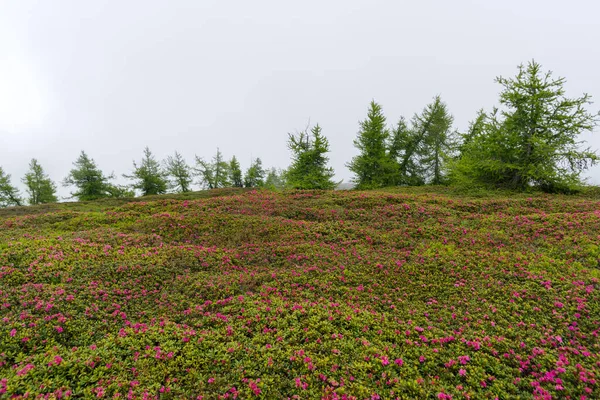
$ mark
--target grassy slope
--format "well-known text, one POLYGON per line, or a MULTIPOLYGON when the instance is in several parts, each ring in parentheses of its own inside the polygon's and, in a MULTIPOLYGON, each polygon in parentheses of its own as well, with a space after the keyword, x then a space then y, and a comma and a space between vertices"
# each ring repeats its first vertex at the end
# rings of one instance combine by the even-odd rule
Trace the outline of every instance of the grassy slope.
POLYGON ((225 190, 129 201, 113 200, 0 210, 0 394, 49 393, 86 397, 122 395, 185 398, 229 396, 249 397, 354 398, 464 398, 512 398, 551 395, 558 398, 600 397, 596 376, 599 369, 599 326, 600 201, 594 193, 579 197, 480 193, 477 197, 441 187, 363 192, 313 192, 280 193, 225 190))

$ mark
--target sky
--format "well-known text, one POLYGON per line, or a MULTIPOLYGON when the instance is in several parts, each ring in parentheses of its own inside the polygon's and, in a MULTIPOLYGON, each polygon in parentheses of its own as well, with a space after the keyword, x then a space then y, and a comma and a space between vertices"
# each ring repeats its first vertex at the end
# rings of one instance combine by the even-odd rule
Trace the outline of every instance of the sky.
MULTIPOLYGON (((528 0, 478 1, 278 0, 134 0, 54 1, 0 0, 0 165, 19 183, 31 158, 37 158, 55 182, 63 181, 81 150, 85 150, 105 172, 130 173, 133 160, 141 159, 143 148, 147 145, 160 160, 178 150, 191 163, 195 155, 209 159, 219 147, 227 158, 236 155, 245 170, 253 157, 261 157, 264 166, 286 168, 291 158, 286 146, 287 135, 319 122, 331 144, 330 160, 338 180, 350 181, 352 176, 345 165, 357 152, 352 143, 371 100, 381 103, 390 125, 419 111, 439 94, 455 118, 455 128, 464 131, 480 107, 488 110, 496 105, 500 88, 494 78, 515 76, 519 64, 535 59, 546 69, 567 79, 566 92, 572 98, 588 92, 597 102, 589 111, 600 110, 600 52, 596 51, 600 42, 600 2, 593 0, 547 1, 528 0)), ((600 130, 582 137, 593 149, 600 149, 600 130)), ((586 172, 592 183, 600 184, 600 166, 586 172)), ((59 186, 59 195, 68 196, 70 189, 59 186)), ((120 176, 118 183, 128 182, 120 176)))

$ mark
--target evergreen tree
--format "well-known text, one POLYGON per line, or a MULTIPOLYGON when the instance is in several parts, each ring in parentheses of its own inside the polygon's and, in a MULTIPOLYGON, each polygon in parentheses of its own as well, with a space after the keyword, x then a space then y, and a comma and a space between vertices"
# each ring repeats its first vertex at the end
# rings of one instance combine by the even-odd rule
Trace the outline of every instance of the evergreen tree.
POLYGON ((173 156, 168 156, 165 162, 166 173, 171 178, 170 187, 177 192, 182 193, 189 192, 192 181, 192 176, 190 168, 181 154, 176 151, 173 156))
POLYGON ((453 175, 457 181, 476 182, 515 189, 523 189, 532 186, 551 192, 571 191, 581 185, 580 173, 598 161, 598 155, 589 149, 580 150, 582 142, 576 140, 581 133, 593 130, 598 121, 598 114, 589 113, 586 108, 591 102, 587 93, 578 98, 567 98, 563 87, 565 78, 553 78, 551 72, 542 73, 540 64, 533 61, 526 66, 521 65, 515 78, 496 78, 501 87, 500 102, 502 110, 496 109, 487 117, 482 134, 472 138, 464 147, 462 157, 453 165, 453 175))
POLYGON ((105 176, 96 164, 94 160, 89 157, 83 150, 79 157, 73 164, 75 167, 63 181, 63 186, 75 186, 76 191, 71 193, 71 195, 81 201, 93 200, 108 197, 124 196, 127 193, 110 184, 109 180, 114 179, 114 175, 105 176))
POLYGON ((264 185, 267 188, 274 190, 279 190, 283 189, 287 186, 286 177, 286 171, 279 170, 274 167, 268 170, 264 185))
POLYGON ((250 167, 248 168, 244 177, 244 186, 248 188, 259 187, 265 186, 264 185, 265 171, 262 166, 262 162, 260 158, 256 158, 255 160, 251 162, 250 167))
POLYGON ((201 158, 196 155, 196 166, 194 169, 196 173, 200 178, 200 183, 204 188, 212 189, 226 187, 230 186, 229 177, 230 174, 229 169, 229 163, 225 162, 223 155, 217 147, 217 152, 210 163, 201 158))
POLYGON ((243 187, 244 185, 241 167, 239 162, 234 155, 229 163, 229 179, 233 187, 243 187))
POLYGON ((123 176, 134 181, 132 187, 141 191, 142 196, 163 194, 167 192, 168 183, 166 174, 159 163, 151 152, 147 145, 144 150, 144 155, 139 165, 134 161, 133 163, 134 169, 131 175, 124 174, 123 176))
POLYGON ((195 173, 195 175, 199 177, 199 183, 202 188, 209 189, 215 189, 216 185, 214 178, 214 173, 213 168, 211 163, 206 161, 202 158, 196 155, 195 157, 196 165, 193 169, 195 173))
POLYGON ((391 137, 388 146, 388 153, 390 158, 393 162, 393 178, 391 184, 398 185, 407 185, 416 186, 425 184, 425 172, 420 163, 420 158, 423 152, 423 144, 424 132, 409 127, 405 119, 401 117, 397 125, 392 131, 391 137))
POLYGON ((446 163, 451 157, 456 145, 454 136, 452 129, 453 117, 449 114, 446 104, 442 102, 440 96, 436 96, 433 102, 426 106, 422 113, 416 117, 415 130, 423 132, 423 138, 424 150, 420 160, 421 168, 428 172, 428 182, 437 185, 446 183, 446 163))
POLYGON ((11 174, 6 174, 2 167, 0 167, 0 207, 19 206, 23 203, 17 188, 11 184, 11 174))
POLYGON ((214 173, 214 178, 217 188, 228 187, 231 185, 229 178, 230 173, 229 168, 229 163, 225 161, 223 155, 217 147, 217 152, 213 158, 212 162, 214 173))
POLYGON ((320 189, 327 190, 334 189, 336 185, 332 179, 334 173, 332 168, 327 166, 329 160, 326 155, 329 151, 329 144, 327 138, 322 135, 320 126, 317 124, 311 130, 310 134, 305 131, 295 134, 289 134, 288 143, 288 147, 292 152, 292 163, 286 173, 286 179, 287 183, 291 188, 300 189, 320 189))
POLYGON ((354 181, 359 189, 374 188, 382 187, 394 184, 395 163, 390 157, 387 150, 387 143, 389 136, 389 132, 386 128, 386 119, 382 112, 381 106, 372 100, 366 119, 360 123, 360 129, 357 137, 354 141, 354 145, 361 153, 355 157, 346 165, 355 175, 354 181))
POLYGON ((458 156, 460 157, 471 142, 483 134, 485 130, 485 126, 487 119, 487 115, 483 109, 479 110, 475 119, 469 123, 469 127, 466 133, 461 134, 460 137, 461 141, 458 147, 458 156))
POLYGON ((36 159, 32 159, 29 165, 29 172, 26 173, 22 181, 26 185, 29 196, 28 201, 30 205, 49 203, 53 203, 58 201, 56 194, 57 189, 55 183, 45 174, 43 169, 36 159))

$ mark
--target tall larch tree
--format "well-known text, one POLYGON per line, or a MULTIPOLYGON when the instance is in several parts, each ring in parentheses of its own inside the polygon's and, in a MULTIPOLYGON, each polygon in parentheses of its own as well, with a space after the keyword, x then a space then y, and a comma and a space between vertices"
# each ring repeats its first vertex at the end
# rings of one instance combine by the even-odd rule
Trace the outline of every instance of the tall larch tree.
POLYGON ((244 185, 243 179, 243 175, 240 164, 236 157, 234 155, 229 163, 229 179, 233 187, 243 187, 244 185))
POLYGON ((441 100, 440 96, 436 96, 433 102, 427 105, 420 115, 415 118, 415 130, 423 132, 423 138, 424 150, 420 160, 421 167, 427 172, 427 181, 431 184, 438 185, 447 183, 447 163, 453 155, 456 148, 456 136, 452 130, 453 116, 448 112, 446 104, 441 100))
POLYGON ((388 146, 389 155, 394 164, 392 185, 405 185, 416 186, 425 184, 425 172, 420 163, 420 157, 422 154, 423 141, 424 133, 416 130, 409 126, 405 119, 401 117, 398 123, 392 130, 388 146))
POLYGON ((26 187, 26 190, 29 196, 28 200, 29 204, 33 205, 38 204, 53 203, 58 201, 56 194, 57 186, 44 171, 42 167, 35 158, 30 161, 29 170, 25 175, 22 180, 26 187))
POLYGON ((203 159, 203 158, 196 156, 196 167, 194 167, 194 171, 199 178, 200 185, 206 188, 211 189, 226 187, 230 186, 229 175, 230 175, 229 168, 229 163, 225 161, 222 153, 217 147, 217 152, 210 162, 203 159))
POLYGON ((394 162, 389 155, 387 148, 387 144, 389 136, 389 132, 386 126, 386 119, 383 114, 381 106, 374 101, 371 101, 366 120, 360 122, 360 129, 354 143, 355 147, 359 150, 360 154, 354 157, 346 166, 354 173, 354 180, 356 187, 362 189, 383 187, 394 184, 394 162))
POLYGON ((175 151, 174 156, 168 156, 164 163, 166 173, 170 179, 169 184, 170 188, 176 192, 181 193, 189 192, 191 189, 192 179, 193 181, 191 169, 183 157, 179 152, 175 151))

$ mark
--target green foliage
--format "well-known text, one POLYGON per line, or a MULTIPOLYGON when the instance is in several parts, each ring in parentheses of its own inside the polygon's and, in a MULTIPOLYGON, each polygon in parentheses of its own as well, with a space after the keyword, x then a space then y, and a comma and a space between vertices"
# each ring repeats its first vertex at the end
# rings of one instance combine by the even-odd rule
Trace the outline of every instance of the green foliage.
POLYGON ((28 201, 30 205, 53 203, 58 201, 56 194, 56 184, 45 174, 43 169, 36 159, 32 159, 29 165, 29 170, 25 175, 22 181, 26 186, 29 197, 28 201))
POLYGON ((229 163, 229 179, 233 187, 240 187, 240 188, 244 186, 242 170, 239 162, 235 156, 233 156, 229 163))
POLYGON ((2 167, 0 167, 0 207, 14 206, 18 206, 22 205, 22 200, 20 196, 19 192, 17 188, 11 184, 11 174, 6 174, 2 167))
POLYGON ((74 167, 63 181, 63 186, 75 186, 76 190, 70 194, 80 201, 94 200, 109 197, 115 197, 115 195, 122 195, 123 191, 110 184, 110 180, 114 178, 113 174, 106 177, 96 164, 94 160, 89 157, 83 150, 77 160, 73 163, 74 167))
POLYGON ((424 149, 420 161, 420 167, 424 170, 427 183, 438 185, 447 183, 446 175, 447 173, 446 162, 450 160, 455 150, 456 142, 452 129, 453 117, 449 114, 446 104, 441 100, 440 96, 436 96, 431 104, 427 105, 421 114, 415 117, 414 129, 422 133, 424 149))
POLYGON ((196 166, 194 169, 200 180, 200 185, 206 188, 211 189, 227 187, 231 186, 229 179, 230 172, 229 171, 229 163, 225 161, 223 155, 217 147, 217 152, 210 163, 197 156, 196 157, 196 166))
POLYGON ((393 130, 388 146, 390 156, 396 163, 396 174, 393 184, 400 185, 420 186, 427 183, 437 185, 447 183, 446 174, 446 164, 453 154, 455 143, 454 136, 451 130, 453 118, 449 113, 446 105, 439 96, 435 96, 433 103, 428 104, 420 114, 415 114, 409 127, 405 119, 401 118, 393 130))
POLYGON ((386 125, 386 119, 383 113, 380 105, 372 101, 366 119, 360 123, 360 129, 354 143, 355 147, 359 150, 360 154, 354 157, 346 166, 355 174, 354 181, 358 189, 378 188, 394 184, 396 172, 395 163, 391 158, 388 152, 387 145, 390 135, 386 125))
POLYGON ((488 116, 479 115, 486 121, 477 123, 483 129, 464 144, 461 158, 453 165, 453 175, 458 182, 474 182, 522 190, 533 186, 549 192, 567 192, 578 188, 581 184, 580 174, 599 159, 597 154, 589 149, 580 150, 582 142, 576 139, 581 133, 593 130, 597 123, 597 116, 587 111, 585 107, 591 103, 589 95, 571 99, 564 96, 564 78, 553 79, 551 72, 543 73, 539 64, 532 60, 526 67, 521 66, 515 78, 497 78, 497 82, 502 86, 500 97, 501 110, 496 109, 488 116))
POLYGON ((273 167, 274 168, 269 169, 265 180, 264 187, 273 190, 279 190, 283 189, 288 186, 286 179, 287 175, 287 171, 279 170, 273 167))
POLYGON ((264 181, 266 172, 262 166, 262 162, 260 158, 255 158, 251 163, 245 174, 244 179, 244 187, 249 188, 261 187, 264 186, 264 181))
POLYGON ((334 172, 332 168, 327 166, 329 160, 326 154, 330 151, 328 139, 322 133, 321 127, 317 124, 312 128, 310 133, 306 131, 295 134, 289 134, 288 141, 288 147, 292 153, 292 163, 287 170, 285 175, 288 186, 295 189, 313 189, 330 190, 335 188, 336 184, 332 179, 334 172))
POLYGON ((479 140, 477 139, 485 133, 487 115, 483 109, 479 110, 475 119, 469 123, 469 127, 466 133, 460 134, 460 141, 457 147, 458 153, 459 159, 463 153, 467 150, 469 145, 475 140, 479 140))
POLYGON ((138 166, 135 161, 133 163, 134 169, 131 175, 124 174, 123 176, 134 181, 132 186, 133 188, 141 191, 142 196, 162 194, 166 193, 168 185, 167 174, 162 168, 160 164, 151 152, 147 145, 144 150, 144 155, 141 162, 138 166))
POLYGON ((420 157, 423 153, 422 145, 424 132, 409 127, 405 119, 402 116, 397 124, 393 129, 388 146, 389 156, 395 163, 395 169, 394 178, 392 182, 395 185, 402 185, 417 186, 425 184, 425 172, 420 162, 420 157))
POLYGON ((167 174, 171 179, 169 183, 170 184, 170 188, 176 192, 181 193, 189 192, 191 190, 192 176, 191 169, 188 165, 183 157, 179 152, 175 151, 174 156, 168 156, 165 162, 165 169, 167 174))

